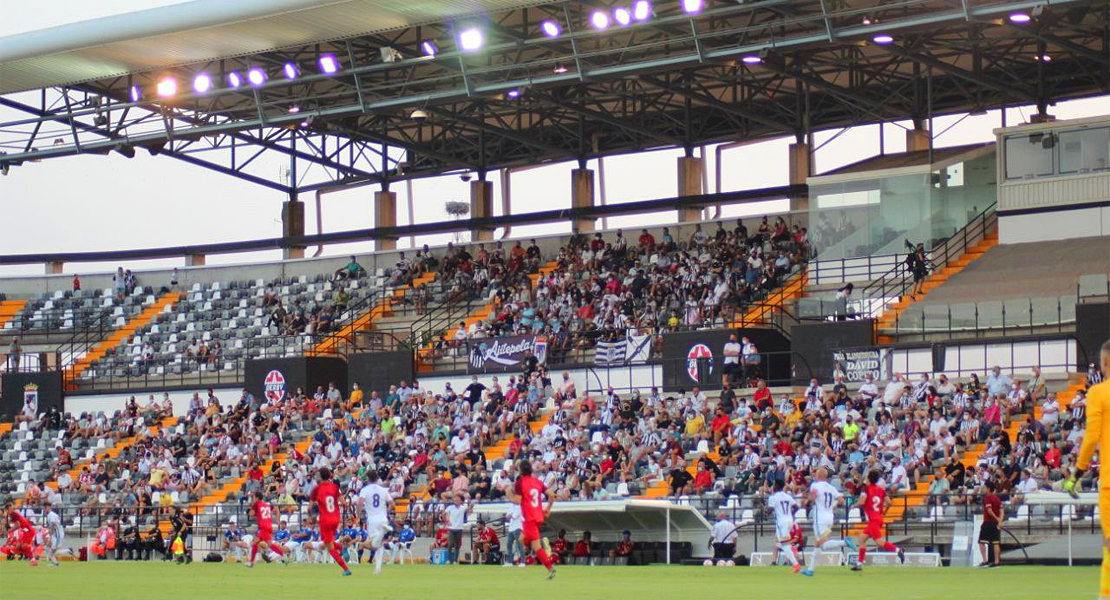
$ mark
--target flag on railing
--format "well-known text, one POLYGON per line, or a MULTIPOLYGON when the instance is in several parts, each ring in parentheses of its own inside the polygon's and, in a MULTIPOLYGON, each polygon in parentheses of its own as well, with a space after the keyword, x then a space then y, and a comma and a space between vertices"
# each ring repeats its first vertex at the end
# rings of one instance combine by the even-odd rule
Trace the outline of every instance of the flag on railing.
POLYGON ((610 366, 626 364, 642 363, 647 361, 650 356, 650 335, 626 335, 625 338, 611 341, 601 341, 596 344, 594 365, 601 366, 610 366))

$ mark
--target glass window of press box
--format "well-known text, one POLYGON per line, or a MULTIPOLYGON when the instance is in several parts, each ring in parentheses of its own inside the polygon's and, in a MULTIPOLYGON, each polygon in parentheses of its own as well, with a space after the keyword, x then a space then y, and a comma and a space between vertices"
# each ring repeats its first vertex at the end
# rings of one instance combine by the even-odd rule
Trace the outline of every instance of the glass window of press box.
POLYGON ((1004 138, 1005 154, 1004 158, 1005 178, 1009 181, 1104 172, 1110 170, 1110 126, 1096 126, 1057 130, 1012 134, 1004 138))
POLYGON ((883 175, 879 171, 874 178, 860 178, 834 183, 810 183, 809 236, 816 250, 817 260, 831 260, 904 253, 906 243, 924 243, 929 249, 961 229, 972 219, 997 201, 995 153, 991 152, 941 167, 921 166, 920 173, 883 175))

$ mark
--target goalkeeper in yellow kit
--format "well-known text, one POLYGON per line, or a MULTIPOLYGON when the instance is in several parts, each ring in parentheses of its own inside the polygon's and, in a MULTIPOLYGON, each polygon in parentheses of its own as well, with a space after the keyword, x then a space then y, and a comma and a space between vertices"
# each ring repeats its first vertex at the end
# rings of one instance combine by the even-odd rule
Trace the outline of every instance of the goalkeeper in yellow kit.
MULTIPOLYGON (((1100 473, 1098 485, 1099 501, 1099 509, 1103 534, 1103 555, 1101 572, 1099 598, 1110 600, 1110 380, 1106 380, 1089 388, 1087 395, 1086 428, 1077 464, 1077 469, 1065 483, 1064 489, 1070 493, 1073 497, 1077 497, 1077 480, 1090 465, 1093 454, 1098 449, 1100 460, 1100 473)), ((1103 373, 1110 373, 1110 341, 1106 341, 1100 349, 1100 365, 1103 373)))

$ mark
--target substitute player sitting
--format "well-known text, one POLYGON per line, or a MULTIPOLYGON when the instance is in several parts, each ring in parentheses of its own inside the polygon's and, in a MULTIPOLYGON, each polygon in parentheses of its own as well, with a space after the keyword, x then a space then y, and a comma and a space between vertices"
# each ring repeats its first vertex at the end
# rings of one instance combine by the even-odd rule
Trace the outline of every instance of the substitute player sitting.
POLYGON ((873 469, 868 475, 869 484, 864 487, 863 493, 853 507, 862 507, 867 520, 867 526, 857 539, 858 549, 858 563, 852 567, 852 571, 861 571, 865 560, 868 540, 873 541, 876 546, 887 552, 896 552, 900 562, 905 563, 905 551, 884 538, 884 515, 891 501, 883 486, 879 485, 881 475, 879 471, 873 469))

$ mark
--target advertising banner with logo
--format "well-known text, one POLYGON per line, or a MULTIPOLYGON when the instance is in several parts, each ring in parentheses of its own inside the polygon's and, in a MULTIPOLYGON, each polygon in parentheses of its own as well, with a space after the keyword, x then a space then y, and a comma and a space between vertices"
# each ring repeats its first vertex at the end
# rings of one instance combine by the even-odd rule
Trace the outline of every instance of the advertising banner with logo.
POLYGON ((891 375, 889 350, 885 348, 858 348, 839 350, 833 350, 832 357, 834 367, 831 376, 844 375, 846 383, 862 382, 869 374, 875 382, 889 379, 891 375))
POLYGON ((2 390, 0 390, 0 420, 11 421, 16 414, 21 414, 25 408, 37 415, 43 413, 52 407, 60 411, 64 411, 64 403, 61 374, 58 370, 48 372, 18 373, 6 373, 2 378, 2 390))
POLYGON ((543 336, 512 336, 479 340, 473 340, 469 342, 469 358, 467 367, 468 373, 505 372, 519 372, 522 368, 523 362, 530 353, 536 356, 540 364, 545 364, 547 356, 547 339, 543 336))
POLYGON ((721 377, 724 364, 724 345, 728 342, 730 334, 736 334, 740 338, 746 336, 757 348, 762 358, 759 375, 772 381, 789 380, 790 376, 789 352, 791 343, 779 333, 766 329, 715 329, 670 333, 663 335, 663 371, 664 391, 689 390, 694 384, 704 389, 718 389, 722 381, 721 377))
POLYGON ((341 358, 323 357, 293 357, 291 358, 247 360, 245 371, 245 386, 251 394, 277 401, 295 393, 297 388, 303 388, 306 394, 311 396, 317 386, 326 386, 333 381, 337 388, 343 391, 344 397, 349 395, 347 365, 341 358))

